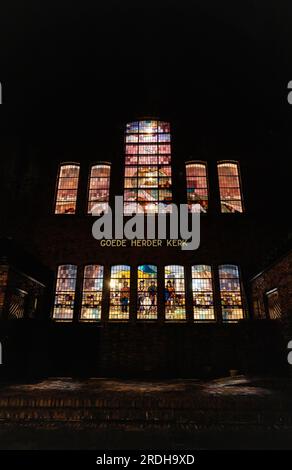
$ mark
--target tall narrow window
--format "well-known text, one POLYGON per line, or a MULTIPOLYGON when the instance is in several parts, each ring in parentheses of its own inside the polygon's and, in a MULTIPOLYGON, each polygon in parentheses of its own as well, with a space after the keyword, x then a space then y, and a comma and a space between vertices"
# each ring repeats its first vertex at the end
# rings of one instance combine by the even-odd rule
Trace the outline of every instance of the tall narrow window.
POLYGON ((240 276, 238 267, 234 265, 220 265, 219 268, 219 277, 221 297, 222 314, 222 318, 224 322, 235 321, 242 319, 244 317, 243 312, 242 302, 241 287, 240 276))
POLYGON ((110 301, 109 320, 125 320, 129 319, 130 297, 130 266, 126 265, 117 265, 111 267, 110 290, 110 301))
POLYGON ((192 280, 193 302, 193 312, 195 321, 210 321, 215 320, 214 310, 213 295, 213 286, 211 266, 205 265, 197 265, 192 267, 192 280))
POLYGON ((149 213, 168 212, 172 209, 170 205, 172 201, 171 158, 170 127, 169 123, 153 120, 144 120, 127 124, 125 139, 125 169, 124 192, 124 214, 141 213, 149 213))
POLYGON ((110 164, 98 164, 91 167, 90 179, 89 182, 88 205, 88 213, 94 215, 99 215, 107 212, 109 203, 110 172, 110 164))
POLYGON ((137 318, 140 319, 157 319, 157 267, 153 265, 139 265, 138 268, 138 287, 137 318))
POLYGON ((186 172, 187 194, 187 198, 188 208, 189 212, 207 212, 208 206, 208 193, 207 172, 205 163, 195 162, 186 162, 186 172))
POLYGON ((76 210, 76 205, 78 188, 79 172, 79 165, 65 164, 60 167, 58 178, 55 210, 55 214, 74 214, 76 210))
POLYGON ((266 293, 266 300, 269 316, 269 318, 273 320, 277 319, 281 319, 281 308, 280 304, 279 293, 277 288, 274 289, 266 293))
POLYGON ((220 187, 221 212, 226 213, 243 213, 242 197, 240 183, 239 168, 238 163, 228 162, 218 163, 219 189, 220 187))
POLYGON ((60 265, 58 268, 57 277, 55 297, 53 315, 54 320, 72 320, 73 318, 75 295, 77 268, 75 265, 60 265))
POLYGON ((10 293, 9 298, 8 319, 20 319, 24 317, 25 310, 25 306, 27 302, 27 292, 17 288, 14 288, 10 293))
POLYGON ((164 292, 165 314, 165 320, 183 320, 186 318, 185 303, 185 289, 184 270, 183 266, 174 265, 165 266, 165 288, 164 292))
POLYGON ((81 315, 79 319, 86 321, 95 321, 101 319, 102 298, 103 284, 103 278, 104 270, 103 266, 97 265, 89 265, 84 268, 83 290, 82 299, 81 315))

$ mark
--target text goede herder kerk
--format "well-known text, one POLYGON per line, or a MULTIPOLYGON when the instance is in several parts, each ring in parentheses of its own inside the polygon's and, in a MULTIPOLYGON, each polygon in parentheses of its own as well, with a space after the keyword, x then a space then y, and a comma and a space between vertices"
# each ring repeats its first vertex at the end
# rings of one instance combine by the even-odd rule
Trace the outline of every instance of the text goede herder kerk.
POLYGON ((186 240, 176 239, 160 240, 162 239, 135 239, 131 240, 123 239, 113 239, 109 240, 107 239, 103 239, 98 241, 101 247, 134 247, 132 248, 139 247, 137 248, 146 247, 151 247, 155 248, 164 247, 178 247, 180 248, 188 243, 186 240))

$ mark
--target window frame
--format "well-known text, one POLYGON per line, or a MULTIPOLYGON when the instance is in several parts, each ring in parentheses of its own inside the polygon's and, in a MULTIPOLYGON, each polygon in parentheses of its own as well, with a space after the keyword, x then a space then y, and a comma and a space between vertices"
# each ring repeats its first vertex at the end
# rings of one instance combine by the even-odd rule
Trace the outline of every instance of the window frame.
POLYGON ((72 323, 74 320, 76 305, 76 297, 77 283, 78 277, 79 265, 71 262, 63 262, 58 264, 57 264, 55 268, 54 281, 54 288, 53 305, 51 309, 51 313, 50 317, 54 322, 63 323, 72 323), (58 319, 60 318, 54 318, 55 303, 55 299, 57 291, 56 290, 57 286, 59 267, 62 266, 75 266, 76 268, 76 276, 75 281, 74 298, 73 311, 72 318, 58 319))
POLYGON ((80 189, 80 174, 81 166, 79 162, 67 161, 59 163, 58 167, 57 176, 55 179, 55 194, 53 203, 53 207, 52 211, 54 216, 73 216, 78 214, 78 201, 80 189), (76 194, 75 209, 74 213, 56 213, 57 201, 58 191, 61 169, 61 168, 65 166, 75 166, 79 168, 78 177, 78 181, 76 190, 76 194))
MULTIPOLYGON (((215 273, 214 266, 210 264, 202 263, 198 263, 194 264, 190 264, 191 279, 191 290, 192 312, 192 319, 193 323, 200 323, 202 324, 211 323, 213 324, 218 322, 218 321, 215 302, 216 304, 216 292, 215 277, 215 273), (214 318, 212 319, 201 320, 195 319, 194 314, 194 303, 193 305, 194 300, 193 279, 197 279, 193 277, 193 267, 195 267, 196 266, 206 266, 210 268, 211 276, 212 294, 213 304, 213 312, 214 318)), ((203 279, 201 278, 196 278, 199 279, 203 279)), ((220 291, 220 286, 219 289, 220 291)), ((200 291, 203 292, 205 291, 200 291)))
MULTIPOLYGON (((126 170, 131 167, 135 168, 137 172, 136 181, 136 186, 131 188, 136 194, 134 203, 136 207, 136 212, 133 214, 156 215, 160 213, 164 213, 159 211, 159 204, 164 203, 160 198, 160 194, 164 191, 170 191, 172 200, 165 205, 171 207, 171 205, 174 201, 173 184, 172 153, 172 139, 170 126, 170 122, 156 118, 142 118, 137 120, 127 122, 124 130, 123 143, 124 166, 123 179, 123 217, 131 217, 133 213, 125 212, 125 204, 130 201, 125 201, 125 193, 130 190, 126 186, 126 179, 135 178, 131 176, 126 176, 126 170), (157 204, 157 211, 153 212, 138 212, 137 210, 139 202, 139 191, 142 191, 148 188, 139 187, 138 180, 143 178, 139 174, 139 169, 145 167, 145 168, 153 166, 158 174, 154 178, 157 179, 157 186, 150 187, 150 190, 157 192, 157 198, 152 202, 157 204), (157 142, 139 142, 139 135, 147 134, 147 132, 140 132, 140 123, 145 121, 152 121, 156 122, 156 128, 157 142), (157 145, 157 152, 153 154, 140 154, 138 149, 137 153, 126 153, 126 147, 129 145, 135 145, 139 148, 141 146, 146 146, 157 145), (170 176, 165 178, 170 178, 171 183, 169 188, 160 187, 159 182, 161 178, 158 173, 161 166, 170 168, 170 176), (153 157, 157 156, 157 160, 155 164, 151 163, 139 164, 139 157, 153 157), (127 126, 138 122, 138 132, 127 133, 127 126), (169 132, 158 132, 159 123, 166 123, 169 127, 169 132), (170 138, 169 142, 160 142, 158 136, 161 134, 169 134, 170 138), (137 163, 130 164, 126 163, 126 157, 132 155, 137 157, 137 163), (159 164, 159 157, 163 157, 169 154, 169 163, 164 165, 159 164), (159 146, 164 146, 169 144, 170 148, 169 153, 159 153, 159 146), (138 137, 138 142, 127 142, 126 137, 133 134, 138 137)), ((144 204, 147 201, 143 201, 144 204)))
POLYGON ((218 160, 216 164, 217 172, 217 177, 219 194, 220 214, 225 214, 239 216, 246 213, 245 205, 244 201, 242 180, 241 171, 240 161, 238 160, 229 160, 223 159, 225 160, 218 160), (229 163, 237 166, 237 174, 238 178, 240 195, 240 199, 242 210, 241 212, 223 212, 221 206, 221 192, 219 174, 219 166, 224 164, 228 164, 229 163))
MULTIPOLYGON (((104 301, 106 296, 105 287, 106 286, 105 281, 105 269, 106 267, 104 263, 97 263, 93 261, 94 262, 89 262, 85 264, 79 265, 78 264, 79 269, 82 269, 81 289, 80 304, 78 314, 78 322, 82 323, 93 324, 101 323, 103 319, 104 309, 104 301), (101 310, 100 319, 81 319, 84 288, 85 268, 88 266, 100 266, 103 268, 102 287, 101 291, 98 291, 102 293, 101 300, 101 310)), ((97 278, 91 278, 94 279, 99 279, 97 278)), ((84 291, 87 292, 89 291, 84 291)))
POLYGON ((232 262, 226 262, 223 264, 218 264, 217 266, 218 280, 219 282, 218 287, 219 291, 220 307, 222 323, 225 324, 234 324, 246 319, 247 317, 247 313, 244 293, 243 289, 242 272, 240 265, 237 264, 232 262), (225 266, 233 266, 237 268, 238 272, 238 277, 240 292, 241 304, 242 314, 243 312, 242 318, 238 319, 228 320, 223 320, 223 310, 221 294, 221 289, 220 280, 221 282, 220 273, 220 267, 224 267, 225 266))
POLYGON ((91 176, 92 168, 99 165, 104 166, 108 166, 110 170, 109 178, 108 195, 108 206, 110 206, 111 187, 112 167, 112 162, 106 161, 97 161, 89 165, 88 170, 87 188, 86 197, 86 203, 85 214, 90 217, 101 217, 102 215, 103 214, 96 215, 98 214, 93 214, 88 211, 89 203, 90 184, 91 180, 91 176))
MULTIPOLYGON (((206 179, 207 199, 207 208, 205 212, 200 212, 201 217, 202 215, 204 216, 208 214, 210 209, 210 195, 209 176, 208 161, 198 160, 187 160, 184 165, 185 171, 185 175, 186 195, 186 202, 188 207, 189 205, 188 198, 188 194, 187 189, 188 191, 187 178, 188 180, 187 171, 187 165, 196 164, 204 165, 205 166, 206 174, 206 179)), ((191 213, 188 208, 188 213, 190 214, 191 213)))
POLYGON ((163 309, 164 323, 172 323, 176 322, 181 323, 187 323, 188 319, 187 310, 187 299, 186 274, 187 270, 185 264, 166 264, 168 265, 163 265, 163 309), (184 313, 185 317, 180 319, 176 318, 172 319, 166 318, 166 307, 165 296, 166 280, 166 276, 165 278, 166 273, 165 271, 168 266, 183 267, 184 292, 184 313))
POLYGON ((159 284, 159 264, 152 262, 143 262, 145 263, 140 263, 134 266, 136 277, 136 287, 134 291, 135 295, 135 319, 138 323, 143 322, 158 322, 159 320, 159 297, 161 292, 159 291, 161 290, 159 284), (138 270, 139 266, 143 266, 144 265, 148 265, 155 266, 157 270, 156 281, 157 292, 156 295, 156 304, 157 314, 156 318, 138 318, 138 280, 139 282, 138 274, 138 270))
POLYGON ((133 300, 133 289, 132 284, 133 268, 134 270, 133 265, 129 264, 116 263, 114 264, 110 264, 109 267, 109 277, 108 281, 109 285, 108 291, 107 314, 106 319, 107 323, 118 323, 116 322, 128 323, 132 320, 131 315, 131 311, 133 300), (125 266, 129 267, 130 274, 129 279, 128 277, 130 283, 129 286, 129 305, 128 318, 110 318, 111 300, 111 285, 110 285, 112 278, 112 268, 116 266, 125 266))
POLYGON ((282 316, 282 309, 279 292, 279 288, 277 287, 264 291, 264 301, 266 318, 271 321, 277 321, 281 320, 282 316), (273 293, 277 293, 277 300, 280 312, 280 316, 276 318, 272 318, 270 314, 270 310, 269 299, 272 294, 275 294, 273 293))

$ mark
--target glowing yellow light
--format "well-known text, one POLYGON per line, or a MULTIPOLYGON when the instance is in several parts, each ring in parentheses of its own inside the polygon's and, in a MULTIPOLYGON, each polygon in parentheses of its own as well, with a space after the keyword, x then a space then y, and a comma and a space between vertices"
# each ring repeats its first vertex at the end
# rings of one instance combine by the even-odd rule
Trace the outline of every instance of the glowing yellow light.
POLYGON ((147 203, 145 207, 148 212, 155 212, 156 207, 155 204, 151 203, 147 203))

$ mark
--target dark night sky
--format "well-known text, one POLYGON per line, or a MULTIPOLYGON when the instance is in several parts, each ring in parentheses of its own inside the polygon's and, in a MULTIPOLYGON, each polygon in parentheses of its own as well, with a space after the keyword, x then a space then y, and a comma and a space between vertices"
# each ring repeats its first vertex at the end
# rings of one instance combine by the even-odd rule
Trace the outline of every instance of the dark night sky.
MULTIPOLYGON (((3 86, 3 104, 0 108, 0 136, 5 144, 19 145, 20 166, 30 158, 30 145, 34 145, 40 158, 60 159, 62 155, 70 155, 70 144, 78 154, 78 161, 87 158, 116 158, 119 166, 122 147, 117 151, 110 147, 122 138, 124 122, 145 116, 156 116, 170 121, 179 145, 172 159, 207 158, 233 158, 252 163, 254 169, 248 178, 256 184, 256 194, 251 191, 253 197, 260 200, 260 204, 291 226, 291 174, 288 169, 291 159, 292 106, 287 103, 287 84, 292 78, 292 0, 273 1, 269 0, 219 0, 117 1, 83 1, 78 5, 65 1, 10 1, 1 5, 0 22, 0 80, 3 86)), ((0 165, 6 164, 1 152, 0 165)), ((277 226, 278 222, 272 220, 271 225, 277 226)))
POLYGON ((287 103, 287 83, 292 77, 292 9, 289 1, 248 0, 219 2, 214 0, 141 2, 115 1, 84 1, 78 5, 63 1, 22 2, 11 0, 1 8, 1 76, 5 106, 1 110, 6 126, 27 126, 29 122, 42 127, 46 121, 57 128, 71 127, 93 129, 105 122, 107 127, 140 115, 155 115, 183 121, 186 125, 199 130, 210 128, 228 131, 245 128, 245 134, 257 129, 269 129, 276 132, 286 126, 292 112, 287 103))

